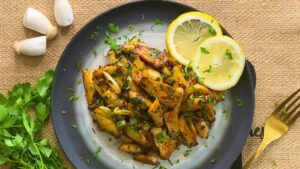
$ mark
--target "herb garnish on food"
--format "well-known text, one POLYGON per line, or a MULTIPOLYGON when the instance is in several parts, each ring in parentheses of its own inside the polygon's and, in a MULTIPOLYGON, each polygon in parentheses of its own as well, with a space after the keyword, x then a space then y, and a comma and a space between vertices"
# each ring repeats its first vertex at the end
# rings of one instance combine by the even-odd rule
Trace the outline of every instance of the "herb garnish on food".
POLYGON ((201 51, 201 53, 209 54, 210 53, 206 48, 202 47, 200 47, 201 51))
POLYGON ((162 143, 165 139, 167 136, 167 135, 166 131, 163 131, 163 132, 155 136, 157 137, 155 137, 156 141, 158 141, 160 143, 162 143))

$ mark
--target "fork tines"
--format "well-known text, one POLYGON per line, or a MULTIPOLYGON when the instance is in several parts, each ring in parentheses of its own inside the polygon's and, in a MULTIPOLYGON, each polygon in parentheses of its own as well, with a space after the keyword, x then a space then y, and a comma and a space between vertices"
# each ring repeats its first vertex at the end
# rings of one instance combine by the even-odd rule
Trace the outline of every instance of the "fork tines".
POLYGON ((281 118, 286 124, 291 125, 295 122, 300 115, 300 88, 293 93, 286 99, 280 103, 278 107, 274 110, 273 114, 275 114, 281 118))

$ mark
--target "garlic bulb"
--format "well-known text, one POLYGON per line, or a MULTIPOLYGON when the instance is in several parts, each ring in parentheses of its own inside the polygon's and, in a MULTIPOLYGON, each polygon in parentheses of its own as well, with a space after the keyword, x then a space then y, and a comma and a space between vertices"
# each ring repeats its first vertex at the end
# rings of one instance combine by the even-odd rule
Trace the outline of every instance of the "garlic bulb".
POLYGON ((46 16, 42 14, 42 13, 35 9, 30 7, 28 7, 24 15, 23 19, 23 23, 24 27, 28 28, 43 34, 47 35, 48 40, 49 39, 52 39, 56 37, 57 33, 57 28, 53 26, 46 16))
POLYGON ((15 52, 19 54, 23 54, 31 56, 39 56, 45 54, 46 50, 46 43, 47 39, 46 36, 40 36, 38 37, 32 38, 19 41, 15 42, 14 46, 15 52))
POLYGON ((61 26, 68 26, 72 24, 74 19, 72 8, 68 0, 54 0, 54 12, 57 23, 61 26))

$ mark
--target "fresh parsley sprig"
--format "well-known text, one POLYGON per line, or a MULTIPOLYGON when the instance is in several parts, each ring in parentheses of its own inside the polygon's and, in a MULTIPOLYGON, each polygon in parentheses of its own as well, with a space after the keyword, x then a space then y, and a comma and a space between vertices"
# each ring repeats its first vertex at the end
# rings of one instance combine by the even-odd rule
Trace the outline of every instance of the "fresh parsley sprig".
POLYGON ((59 169, 63 168, 62 161, 57 154, 57 150, 50 145, 47 139, 38 137, 39 132, 42 130, 49 116, 50 108, 50 99, 51 87, 54 71, 50 70, 37 80, 37 84, 33 86, 28 83, 19 84, 13 87, 12 91, 9 91, 7 96, 0 94, 0 143, 1 147, 0 152, 0 165, 4 164, 8 164, 14 168, 48 169, 59 169))

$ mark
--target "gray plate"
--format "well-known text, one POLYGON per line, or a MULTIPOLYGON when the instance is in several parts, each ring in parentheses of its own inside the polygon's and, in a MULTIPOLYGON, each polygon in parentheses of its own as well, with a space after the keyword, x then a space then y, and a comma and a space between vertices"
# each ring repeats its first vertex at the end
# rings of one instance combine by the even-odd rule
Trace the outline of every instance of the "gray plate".
MULTIPOLYGON (((84 68, 94 68, 107 62, 104 56, 108 48, 103 42, 104 33, 109 22, 114 22, 120 26, 122 32, 117 36, 128 35, 132 36, 140 30, 145 30, 141 38, 151 46, 163 49, 164 45, 165 32, 169 23, 179 15, 185 12, 197 10, 194 8, 173 2, 165 1, 141 1, 126 4, 108 11, 96 17, 80 30, 73 38, 63 53, 56 68, 52 91, 52 115, 53 123, 58 139, 66 154, 76 168, 83 169, 93 168, 97 169, 112 168, 145 168, 153 168, 153 166, 146 165, 133 161, 131 156, 116 149, 119 144, 119 140, 108 141, 110 136, 102 132, 93 133, 92 128, 96 129, 98 127, 92 122, 86 103, 82 84, 77 85, 77 80, 81 78, 81 72, 76 70, 76 64, 82 62, 84 68), (104 29, 96 41, 89 40, 91 33, 95 31, 97 26, 102 26, 104 29), (74 94, 66 89, 70 87, 75 88, 75 95, 80 97, 77 101, 73 102, 69 101, 69 97, 74 94), (154 20, 159 18, 163 20, 164 25, 160 26, 156 26, 151 30, 154 20), (102 152, 96 157, 92 157, 98 145, 102 147, 102 152), (134 24, 136 27, 135 31, 131 32, 126 29, 129 24, 134 24), (97 49, 98 56, 94 57, 92 53, 93 48, 97 49), (72 124, 78 125, 77 129, 72 128, 72 124), (66 111, 66 115, 61 114, 62 109, 66 111)), ((223 169, 229 168, 240 153, 248 135, 252 122, 254 107, 254 91, 255 73, 253 68, 248 61, 244 71, 238 84, 227 92, 225 97, 225 101, 217 105, 216 109, 217 115, 217 119, 212 128, 208 140, 198 140, 199 145, 192 148, 192 153, 187 157, 182 156, 186 149, 183 145, 178 151, 174 152, 170 158, 173 163, 179 158, 181 163, 172 165, 165 161, 161 161, 161 164, 169 169, 172 168, 223 169), (244 107, 238 107, 236 103, 236 98, 240 98, 244 103, 244 107), (228 114, 223 114, 222 110, 227 108, 232 111, 228 114), (217 161, 214 164, 210 163, 211 158, 217 161), (208 147, 203 146, 206 143, 208 147)), ((224 29, 224 34, 229 35, 224 29)))

